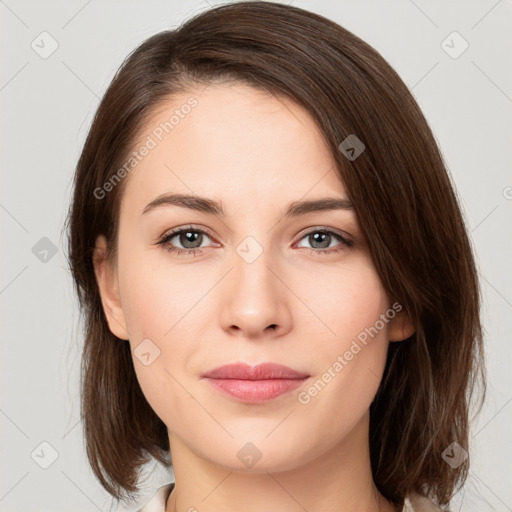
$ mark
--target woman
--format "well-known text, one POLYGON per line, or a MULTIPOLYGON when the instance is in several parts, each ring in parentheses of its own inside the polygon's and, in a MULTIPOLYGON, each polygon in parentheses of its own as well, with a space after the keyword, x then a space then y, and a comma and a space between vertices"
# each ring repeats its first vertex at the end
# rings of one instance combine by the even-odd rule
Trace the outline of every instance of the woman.
POLYGON ((216 7, 188 21, 177 30, 159 33, 138 46, 116 74, 99 107, 78 163, 69 218, 69 259, 86 322, 82 380, 82 408, 88 457, 95 475, 113 498, 130 500, 140 491, 140 469, 152 458, 174 469, 175 483, 161 487, 143 510, 164 512, 205 510, 411 511, 440 510, 464 482, 468 472, 469 403, 478 377, 484 382, 478 282, 472 251, 454 190, 431 130, 407 87, 377 51, 330 20, 298 8, 275 3, 247 2, 216 7))

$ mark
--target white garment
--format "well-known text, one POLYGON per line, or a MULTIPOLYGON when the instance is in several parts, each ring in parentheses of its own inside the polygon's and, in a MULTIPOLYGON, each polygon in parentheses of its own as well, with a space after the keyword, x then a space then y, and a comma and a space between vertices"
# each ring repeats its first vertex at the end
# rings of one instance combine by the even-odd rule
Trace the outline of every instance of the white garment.
MULTIPOLYGON (((146 505, 141 508, 138 512, 165 512, 166 502, 174 486, 174 483, 169 483, 159 488, 156 493, 146 505)), ((443 510, 429 500, 416 494, 415 494, 405 498, 402 512, 436 512, 443 510)))
POLYGON ((142 507, 138 512, 165 512, 166 503, 169 496, 174 486, 174 483, 169 483, 159 488, 156 493, 147 504, 142 507))

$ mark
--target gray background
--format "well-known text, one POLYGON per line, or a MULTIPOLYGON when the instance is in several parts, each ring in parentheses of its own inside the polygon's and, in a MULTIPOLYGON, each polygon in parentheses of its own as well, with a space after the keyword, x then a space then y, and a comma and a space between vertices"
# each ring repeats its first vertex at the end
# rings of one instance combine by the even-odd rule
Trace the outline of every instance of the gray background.
MULTIPOLYGON (((78 377, 82 341, 76 303, 67 266, 62 228, 69 202, 74 167, 99 100, 124 57, 150 35, 173 26, 216 2, 138 1, 44 1, 0 0, 1 32, 0 100, 1 104, 1 154, 0 223, 2 242, 0 277, 1 344, 0 377, 0 511, 109 511, 112 502, 93 477, 85 457, 79 412, 78 377), (50 56, 51 44, 59 46, 50 56)), ((512 190, 511 154, 512 138, 511 0, 451 1, 401 0, 391 1, 327 1, 309 2, 295 0, 293 4, 328 16, 371 44, 385 57, 411 89, 431 125, 457 187, 476 252, 484 297, 483 317, 485 328, 490 392, 482 414, 473 425, 472 470, 467 484, 454 500, 452 510, 477 511, 512 511, 512 487, 510 481, 512 397, 511 376, 512 353, 508 321, 512 314, 512 279, 509 267, 511 250, 512 190), (457 31, 470 46, 458 56, 464 42, 451 32, 457 31)), ((148 496, 160 485, 172 480, 172 475, 149 469, 148 496)))

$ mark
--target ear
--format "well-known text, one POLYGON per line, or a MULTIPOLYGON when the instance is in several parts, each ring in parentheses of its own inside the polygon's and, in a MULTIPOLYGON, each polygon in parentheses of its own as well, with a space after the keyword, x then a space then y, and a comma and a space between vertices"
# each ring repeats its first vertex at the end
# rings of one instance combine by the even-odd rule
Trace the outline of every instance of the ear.
POLYGON ((396 312, 395 316, 390 320, 389 325, 388 334, 389 332, 389 342, 398 341, 402 341, 410 337, 416 331, 415 327, 408 314, 403 307, 400 311, 396 312))
POLYGON ((93 262, 95 274, 99 289, 104 312, 111 332, 117 337, 124 340, 128 340, 129 336, 119 294, 118 281, 116 269, 112 268, 106 258, 107 248, 107 244, 105 236, 101 235, 97 238, 93 256, 93 262))

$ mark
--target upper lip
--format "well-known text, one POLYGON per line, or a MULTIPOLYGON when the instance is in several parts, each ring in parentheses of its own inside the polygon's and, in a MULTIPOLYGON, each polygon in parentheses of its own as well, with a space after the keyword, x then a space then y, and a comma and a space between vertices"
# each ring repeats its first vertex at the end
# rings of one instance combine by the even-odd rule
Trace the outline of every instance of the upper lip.
POLYGON ((303 379, 310 376, 309 375, 279 364, 271 363, 264 363, 253 366, 243 363, 235 363, 218 367, 202 375, 204 377, 218 379, 260 380, 279 379, 303 379))

